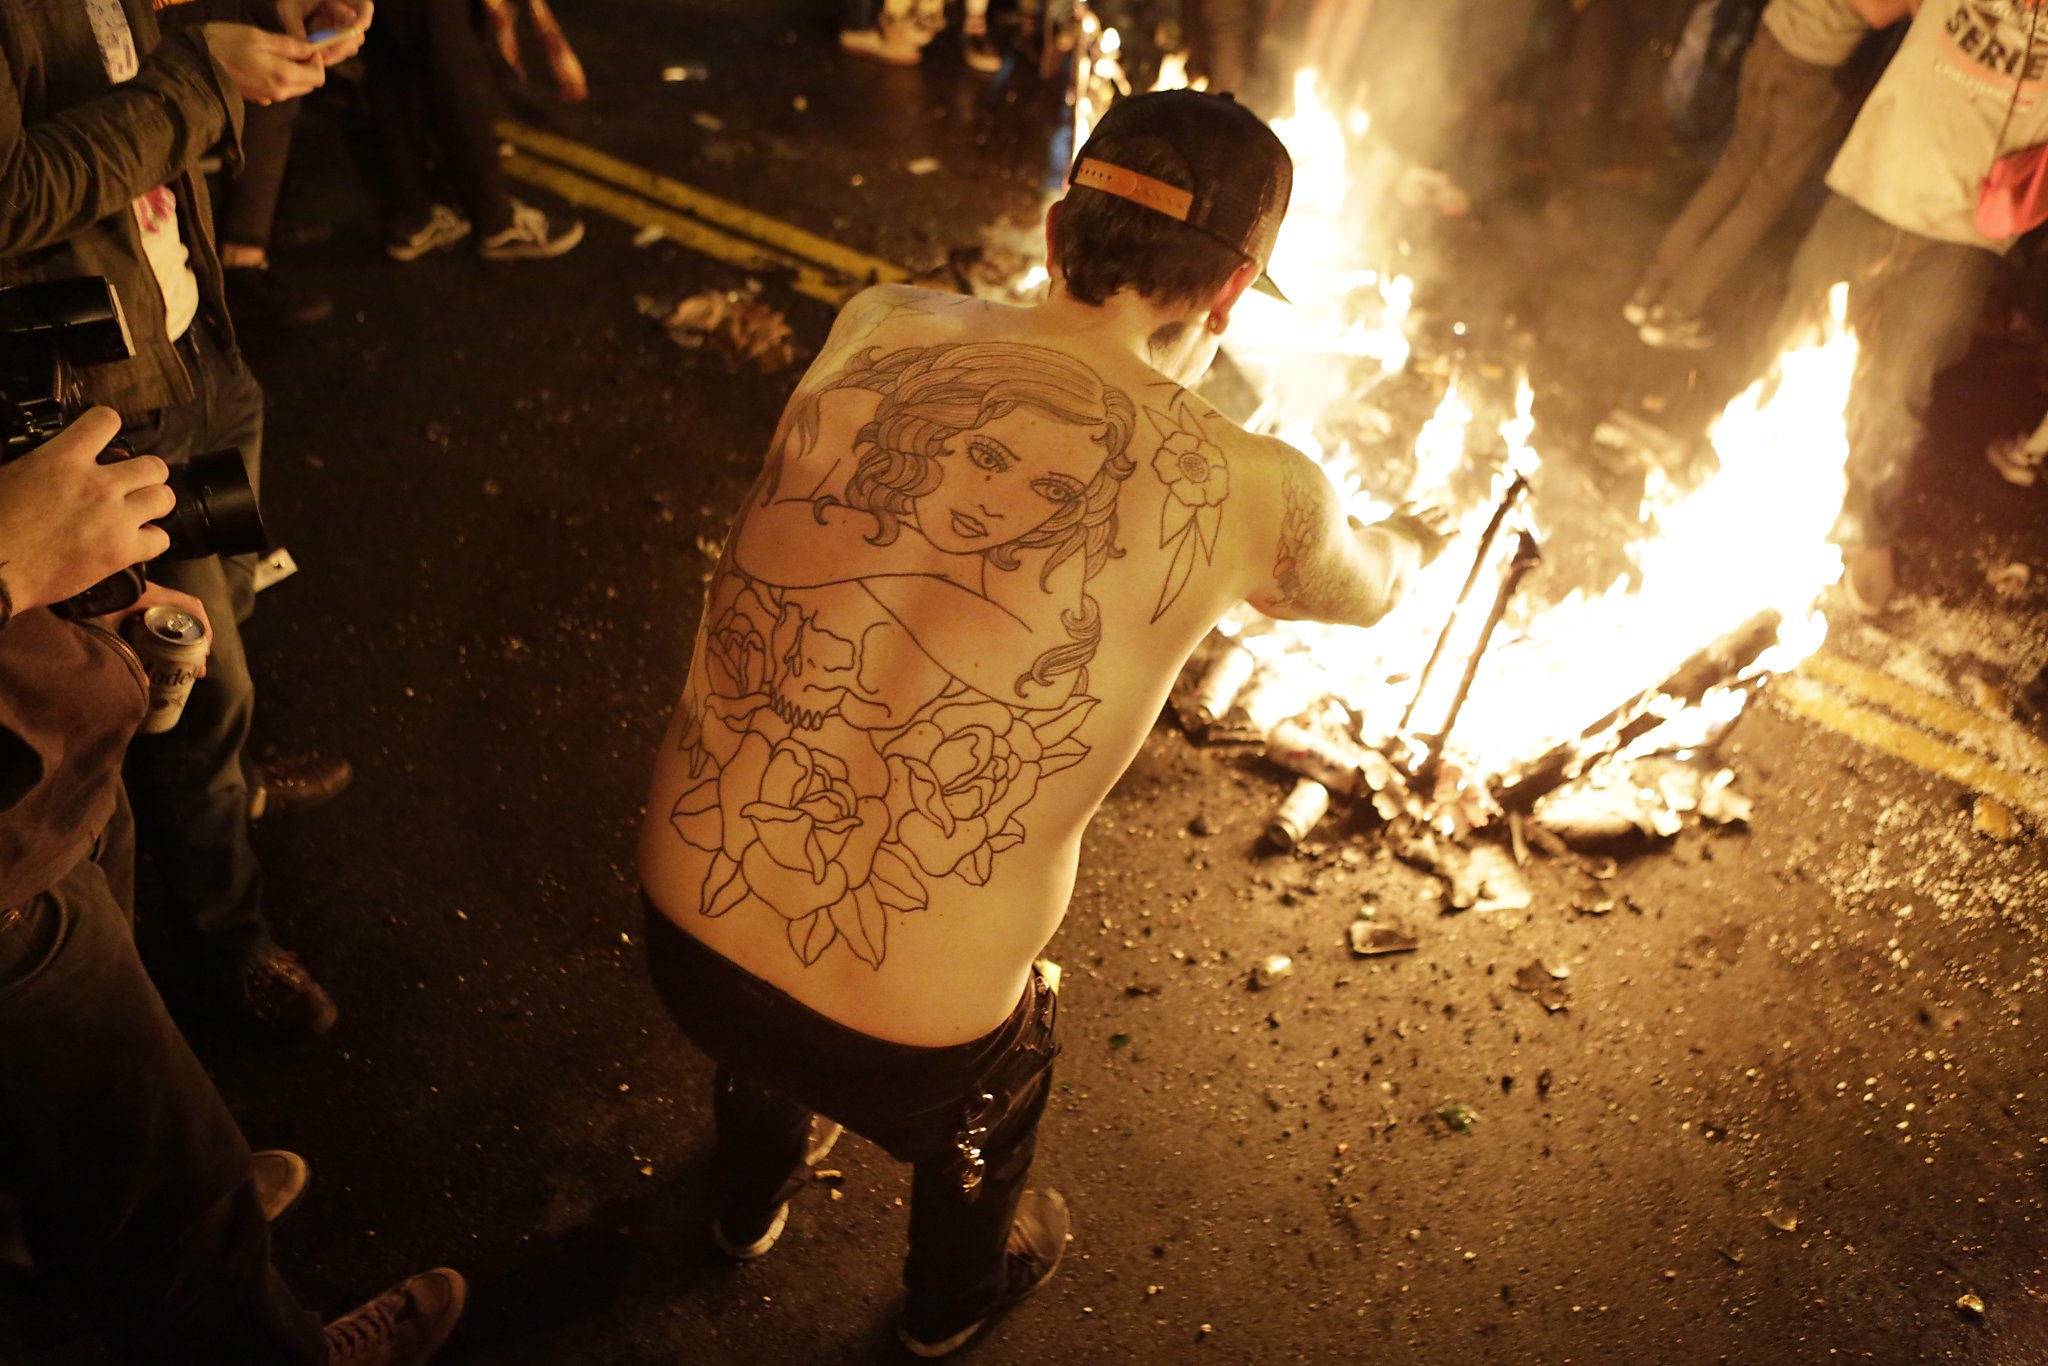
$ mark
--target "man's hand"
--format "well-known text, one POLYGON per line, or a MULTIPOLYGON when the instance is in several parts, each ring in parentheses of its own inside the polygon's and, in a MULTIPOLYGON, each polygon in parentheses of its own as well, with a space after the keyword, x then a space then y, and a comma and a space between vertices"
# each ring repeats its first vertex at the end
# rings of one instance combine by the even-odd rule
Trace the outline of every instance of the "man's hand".
MULTIPOLYGON (((152 582, 145 585, 144 590, 135 603, 121 611, 90 619, 91 623, 118 635, 126 621, 152 607, 163 606, 179 608, 195 617, 204 629, 209 652, 212 641, 212 629, 204 606, 200 599, 170 587, 152 582)), ((206 674, 206 665, 203 657, 195 674, 202 679, 206 674)))
POLYGON ((277 0, 277 10, 280 26, 286 35, 303 39, 314 33, 343 29, 355 29, 354 38, 321 49, 316 59, 326 66, 331 66, 354 55, 362 46, 362 35, 371 25, 374 7, 370 0, 352 4, 339 0, 277 0))
POLYGON ((160 458, 149 454, 102 466, 95 459, 120 430, 120 418, 110 408, 92 409, 43 446, 0 468, 0 574, 16 612, 47 605, 76 594, 126 566, 155 557, 169 548, 169 536, 150 522, 171 512, 176 499, 166 484, 169 469, 160 458))
POLYGON ((269 32, 244 24, 213 23, 204 25, 202 31, 213 56, 248 103, 264 105, 299 97, 325 83, 325 65, 302 37, 269 32))

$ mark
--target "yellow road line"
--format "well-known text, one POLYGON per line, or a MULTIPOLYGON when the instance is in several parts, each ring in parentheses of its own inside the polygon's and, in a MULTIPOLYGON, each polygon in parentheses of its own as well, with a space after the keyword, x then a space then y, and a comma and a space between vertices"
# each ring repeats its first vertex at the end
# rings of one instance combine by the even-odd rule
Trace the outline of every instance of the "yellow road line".
POLYGON ((749 271, 766 272, 794 271, 792 287, 811 297, 833 304, 842 303, 863 286, 821 273, 816 266, 769 251, 758 244, 731 237, 682 214, 647 203, 624 192, 590 180, 566 168, 515 153, 502 162, 508 176, 548 190, 568 201, 639 226, 656 227, 681 245, 749 271))
POLYGON ((1860 666, 1838 656, 1819 653, 1804 663, 1801 672, 1868 701, 1881 705, 1907 719, 1943 731, 1956 738, 2031 771, 2048 774, 2048 746, 2021 727, 1963 707, 1924 692, 1886 674, 1860 666))
POLYGON ((2048 789, 1978 754, 1940 740, 1880 712, 1845 701, 1810 680, 1795 676, 1782 679, 1771 694, 1781 706, 1797 715, 1855 739, 1868 746, 2039 816, 2048 818, 2048 789))
POLYGON ((619 187, 645 199, 677 209, 731 235, 754 241, 779 253, 815 264, 822 272, 841 275, 856 288, 872 283, 897 282, 907 279, 909 272, 890 262, 860 252, 566 138, 508 120, 497 123, 498 134, 519 149, 619 187))

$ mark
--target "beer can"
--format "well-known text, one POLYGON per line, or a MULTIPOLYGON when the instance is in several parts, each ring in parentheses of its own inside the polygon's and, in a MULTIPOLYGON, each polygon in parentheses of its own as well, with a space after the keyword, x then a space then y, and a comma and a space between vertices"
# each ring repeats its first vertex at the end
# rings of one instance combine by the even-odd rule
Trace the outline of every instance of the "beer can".
POLYGON ((1267 738, 1265 755, 1277 764, 1343 795, 1355 795, 1360 789, 1366 751, 1343 739, 1329 736, 1297 723, 1288 722, 1275 727, 1267 738))
POLYGON ((1330 791, 1320 783, 1310 778, 1301 778, 1276 812, 1266 830, 1266 840, 1276 849, 1291 850, 1304 840, 1330 808, 1330 791))
POLYGON ((1241 645, 1231 644, 1220 653, 1204 672, 1195 691, 1191 708, 1194 720, 1201 726, 1213 725, 1224 717, 1252 677, 1256 664, 1255 657, 1241 645))
POLYGON ((123 634, 142 662, 149 683, 149 708, 139 730, 144 734, 165 733, 178 722, 208 651, 205 628, 198 618, 180 608, 158 605, 128 619, 123 634))

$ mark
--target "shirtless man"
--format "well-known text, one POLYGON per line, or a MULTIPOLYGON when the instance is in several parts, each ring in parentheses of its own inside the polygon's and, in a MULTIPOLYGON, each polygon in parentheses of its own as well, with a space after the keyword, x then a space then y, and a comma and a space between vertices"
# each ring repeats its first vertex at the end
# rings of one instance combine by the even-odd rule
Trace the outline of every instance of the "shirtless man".
POLYGON ((1067 1237, 1068 1215, 1057 1193, 1024 1189, 1056 1048, 1053 993, 1032 965, 1066 913, 1084 828, 1147 734, 1186 658, 1223 613, 1243 599, 1272 615, 1369 626, 1389 608, 1436 538, 1412 521, 1354 531, 1320 469, 1284 444, 1241 431, 1189 391, 1211 363, 1239 296, 1261 276, 1288 199, 1292 164, 1272 132, 1229 98, 1184 91, 1135 97, 1113 107, 1077 160, 1070 195, 1048 215, 1049 300, 1019 308, 891 286, 852 299, 790 402, 712 582, 682 697, 658 758, 639 857, 655 983, 681 1027, 718 1061, 715 1241, 732 1256, 761 1256, 780 1234, 797 1181, 845 1123, 915 1168, 902 1340, 919 1356, 944 1356, 1052 1274, 1067 1237))

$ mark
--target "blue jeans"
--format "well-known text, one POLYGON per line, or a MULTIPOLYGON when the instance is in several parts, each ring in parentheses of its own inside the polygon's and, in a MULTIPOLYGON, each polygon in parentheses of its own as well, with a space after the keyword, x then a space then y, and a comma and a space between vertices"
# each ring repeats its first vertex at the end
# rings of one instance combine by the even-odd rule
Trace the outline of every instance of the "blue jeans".
MULTIPOLYGON (((214 636, 206 676, 196 684, 177 726, 159 735, 135 737, 126 768, 139 840, 162 873, 168 924, 217 968, 232 971, 269 948, 270 936, 261 908, 261 878, 248 827, 250 793, 243 758, 256 700, 239 627, 253 609, 252 557, 157 560, 148 567, 151 579, 196 596, 206 605, 214 636)), ((200 452, 240 447, 254 479, 260 471, 263 393, 243 361, 196 322, 177 348, 192 375, 196 396, 183 406, 130 418, 124 432, 138 452, 157 454, 173 464, 200 452)))
POLYGON ((52 887, 19 906, 0 908, 0 1193, 19 1205, 23 1236, 38 1270, 81 1299, 91 1321, 138 1361, 276 1366, 316 1366, 327 1359, 324 1335, 271 1265, 269 1232, 251 1182, 249 1146, 164 1007, 135 953, 126 901, 134 846, 126 806, 118 809, 93 851, 52 887))

